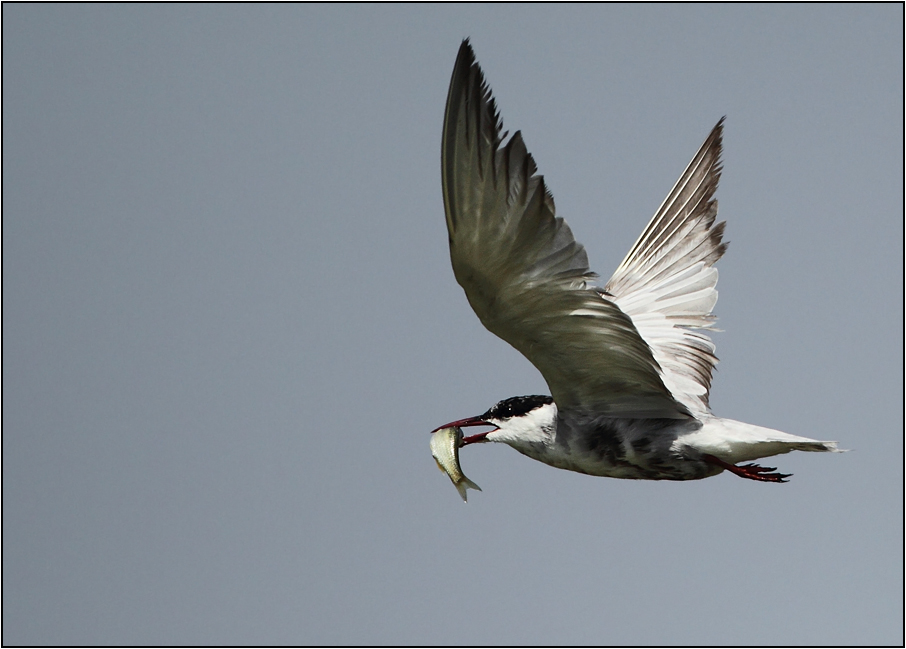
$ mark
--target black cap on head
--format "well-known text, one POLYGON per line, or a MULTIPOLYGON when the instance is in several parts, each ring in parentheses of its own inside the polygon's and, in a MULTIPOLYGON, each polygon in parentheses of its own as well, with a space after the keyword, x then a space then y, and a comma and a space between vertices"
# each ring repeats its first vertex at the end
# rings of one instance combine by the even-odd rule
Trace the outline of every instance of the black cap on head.
POLYGON ((517 416, 523 415, 543 405, 547 405, 553 403, 553 398, 545 395, 532 395, 526 396, 514 397, 500 401, 483 414, 479 419, 495 419, 502 420, 517 416))

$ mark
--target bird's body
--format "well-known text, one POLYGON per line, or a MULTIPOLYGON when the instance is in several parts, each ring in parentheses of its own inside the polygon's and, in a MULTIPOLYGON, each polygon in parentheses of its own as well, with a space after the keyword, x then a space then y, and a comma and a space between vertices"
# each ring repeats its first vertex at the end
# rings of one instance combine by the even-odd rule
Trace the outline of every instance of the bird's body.
POLYGON ((518 131, 503 145, 502 125, 489 90, 467 40, 460 49, 449 88, 442 148, 442 177, 452 265, 456 277, 484 326, 523 353, 542 372, 553 396, 516 397, 499 402, 482 415, 453 422, 445 426, 491 426, 494 430, 466 437, 462 443, 501 442, 551 466, 592 475, 631 479, 684 480, 705 478, 727 470, 754 480, 781 482, 787 476, 756 465, 735 464, 796 450, 833 451, 836 445, 713 416, 707 401, 715 359, 713 342, 702 332, 713 326, 717 271, 713 266, 727 248, 722 241, 724 223, 715 224, 717 205, 713 197, 720 174, 722 121, 718 123, 605 287, 595 287, 585 251, 560 216, 518 131))
MULTIPOLYGON (((711 416, 683 419, 637 419, 609 417, 572 410, 559 414, 553 401, 535 408, 528 416, 515 418, 517 425, 505 425, 487 434, 486 441, 507 443, 524 455, 555 467, 596 476, 630 479, 675 480, 699 479, 719 474, 724 468, 704 459, 707 454, 733 464, 796 450, 826 451, 829 444, 731 420, 711 416)), ((482 421, 493 424, 495 417, 482 415, 482 421)))

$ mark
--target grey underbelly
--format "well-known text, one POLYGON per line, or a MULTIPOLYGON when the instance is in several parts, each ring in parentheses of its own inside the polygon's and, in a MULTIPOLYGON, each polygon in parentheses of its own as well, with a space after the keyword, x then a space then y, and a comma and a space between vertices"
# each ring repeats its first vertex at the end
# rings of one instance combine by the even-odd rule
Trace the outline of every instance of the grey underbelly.
POLYGON ((692 480, 705 478, 720 472, 719 468, 706 463, 694 454, 689 454, 675 448, 674 442, 677 436, 701 426, 697 421, 600 419, 592 425, 572 426, 560 422, 556 435, 548 444, 537 443, 515 448, 525 455, 555 467, 590 475, 626 479, 669 480, 692 480))

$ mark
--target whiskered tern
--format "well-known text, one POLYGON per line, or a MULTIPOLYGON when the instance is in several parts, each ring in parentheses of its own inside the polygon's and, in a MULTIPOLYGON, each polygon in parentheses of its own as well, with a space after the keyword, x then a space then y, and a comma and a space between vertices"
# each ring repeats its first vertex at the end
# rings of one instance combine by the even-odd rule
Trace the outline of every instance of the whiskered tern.
POLYGON ((725 223, 715 223, 718 202, 713 198, 721 171, 721 118, 604 288, 595 285, 585 251, 563 219, 556 215, 554 202, 518 130, 506 142, 498 109, 467 39, 460 48, 449 87, 442 136, 442 187, 454 275, 483 325, 525 355, 545 378, 552 396, 523 396, 502 400, 485 412, 437 428, 490 426, 492 430, 464 437, 461 446, 482 442, 504 442, 528 457, 562 469, 619 479, 690 480, 714 476, 726 470, 746 479, 784 483, 789 476, 771 467, 740 463, 794 451, 838 451, 836 442, 820 441, 714 416, 708 401, 716 348, 704 331, 713 327, 718 273, 713 265, 727 250, 722 240, 725 223))

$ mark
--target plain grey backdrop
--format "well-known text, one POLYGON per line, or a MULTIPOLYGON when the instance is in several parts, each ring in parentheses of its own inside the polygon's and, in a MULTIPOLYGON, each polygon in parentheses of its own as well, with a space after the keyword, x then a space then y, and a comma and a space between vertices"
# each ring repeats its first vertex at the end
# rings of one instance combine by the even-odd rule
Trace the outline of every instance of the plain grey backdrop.
POLYGON ((3 5, 3 642, 7 644, 589 643, 598 644, 901 644, 903 629, 903 5, 626 6, 3 5), (593 268, 607 279, 716 121, 727 114, 723 179, 718 194, 731 248, 720 263, 718 365, 711 402, 716 414, 840 443, 850 454, 791 454, 767 462, 795 475, 788 485, 763 484, 727 475, 689 483, 619 481, 554 470, 502 446, 469 447, 461 454, 466 473, 484 488, 465 506, 430 457, 428 431, 444 422, 481 413, 500 398, 547 391, 541 376, 517 352, 482 328, 451 274, 440 190, 439 149, 445 97, 457 48, 469 35, 510 130, 520 129, 593 268))

